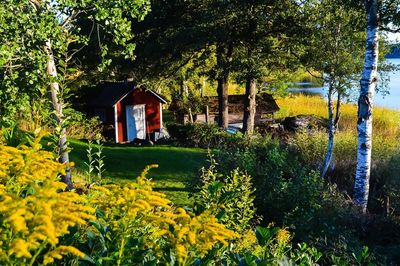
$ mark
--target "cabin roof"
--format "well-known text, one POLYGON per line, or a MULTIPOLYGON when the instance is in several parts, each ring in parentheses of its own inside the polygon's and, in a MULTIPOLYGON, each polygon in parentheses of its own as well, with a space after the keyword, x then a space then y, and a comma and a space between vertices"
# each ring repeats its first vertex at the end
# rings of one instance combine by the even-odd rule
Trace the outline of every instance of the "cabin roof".
MULTIPOLYGON (((101 106, 110 107, 114 105, 136 89, 138 89, 135 84, 136 83, 131 82, 127 82, 105 82, 100 85, 100 92, 96 98, 89 103, 94 106, 101 106)), ((162 98, 159 94, 149 89, 145 90, 149 92, 161 102, 161 103, 166 104, 166 100, 162 98)))
MULTIPOLYGON (((256 112, 259 114, 270 114, 280 110, 280 109, 276 102, 271 94, 265 93, 261 93, 256 95, 256 112)), ((228 105, 229 113, 236 114, 243 113, 243 106, 245 95, 228 95, 228 105)), ((218 97, 214 96, 208 98, 208 104, 210 112, 218 113, 218 97)))

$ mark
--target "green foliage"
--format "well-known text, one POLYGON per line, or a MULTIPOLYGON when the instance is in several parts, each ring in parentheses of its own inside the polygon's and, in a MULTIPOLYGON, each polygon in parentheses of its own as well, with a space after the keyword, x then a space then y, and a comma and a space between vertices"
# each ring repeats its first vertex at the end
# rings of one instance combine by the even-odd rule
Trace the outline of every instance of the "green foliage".
POLYGON ((99 139, 97 140, 96 141, 96 145, 93 145, 93 143, 90 139, 88 142, 87 149, 86 148, 87 161, 84 163, 87 167, 88 184, 92 184, 93 182, 98 183, 102 181, 102 179, 103 175, 106 170, 104 161, 105 157, 103 154, 103 145, 99 139))
POLYGON ((250 138, 238 132, 235 134, 231 134, 222 129, 215 124, 205 124, 197 123, 181 125, 182 124, 170 123, 172 124, 167 124, 167 128, 172 140, 175 140, 177 145, 182 146, 194 147, 209 148, 215 148, 228 147, 234 144, 240 145, 244 145, 250 141, 250 138))
POLYGON ((83 113, 75 110, 69 107, 65 112, 65 116, 66 120, 65 123, 67 134, 69 137, 77 139, 84 139, 94 141, 98 139, 103 139, 103 127, 100 120, 96 117, 89 118, 83 113))
POLYGON ((277 227, 255 227, 256 244, 251 247, 252 249, 246 252, 233 253, 229 253, 231 261, 236 265, 246 265, 244 266, 256 265, 318 265, 317 262, 319 262, 323 254, 315 248, 303 243, 294 246, 290 243, 291 239, 291 236, 287 229, 281 229, 277 227))
POLYGON ((354 263, 354 258, 350 255, 353 251, 356 255, 359 247, 363 245, 357 232, 359 228, 354 226, 354 222, 351 205, 335 186, 326 183, 320 179, 318 174, 299 161, 303 154, 299 153, 294 149, 284 146, 278 142, 268 138, 259 138, 255 137, 248 144, 238 141, 222 148, 218 153, 217 159, 222 173, 226 173, 236 168, 244 170, 251 176, 253 185, 256 189, 254 202, 258 215, 262 216, 264 225, 273 222, 280 226, 286 226, 295 232, 294 241, 303 242, 316 247, 323 253, 321 260, 329 264, 331 255, 340 257, 354 263))
POLYGON ((331 85, 333 90, 343 93, 352 88, 359 79, 363 64, 364 54, 365 31, 364 10, 360 8, 347 5, 344 0, 336 0, 334 1, 307 1, 304 6, 304 14, 307 18, 304 24, 304 29, 307 34, 302 34, 301 46, 302 48, 299 52, 300 58, 304 66, 324 74, 320 78, 326 83, 331 85))
POLYGON ((187 95, 182 95, 179 93, 175 93, 172 97, 172 102, 170 106, 169 105, 169 110, 175 113, 176 115, 193 114, 203 113, 206 105, 207 99, 203 97, 194 91, 193 90, 189 90, 187 95))
POLYGON ((223 175, 217 172, 217 164, 212 155, 209 155, 209 161, 210 165, 207 169, 203 167, 200 179, 201 185, 199 191, 194 194, 195 201, 195 210, 202 212, 205 210, 210 210, 224 225, 233 230, 241 233, 251 228, 254 223, 256 211, 254 207, 254 196, 253 196, 255 189, 253 188, 250 176, 236 169, 230 172, 229 175, 223 175))

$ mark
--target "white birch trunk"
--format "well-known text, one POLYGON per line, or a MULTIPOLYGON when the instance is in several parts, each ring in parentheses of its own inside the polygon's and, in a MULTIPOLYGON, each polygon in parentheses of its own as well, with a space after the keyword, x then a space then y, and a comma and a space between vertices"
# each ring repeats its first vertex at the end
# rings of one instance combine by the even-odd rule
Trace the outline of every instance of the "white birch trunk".
POLYGON ((51 101, 53 106, 54 112, 54 116, 56 120, 57 126, 60 128, 58 144, 59 154, 59 162, 66 165, 66 173, 62 177, 62 181, 67 184, 67 189, 70 190, 73 188, 71 173, 69 163, 69 159, 67 139, 66 132, 64 125, 63 114, 63 107, 59 100, 59 96, 60 90, 58 81, 56 83, 57 77, 57 71, 52 49, 51 43, 50 39, 46 41, 45 50, 47 54, 47 61, 46 72, 47 76, 51 81, 49 86, 51 101))
POLYGON ((335 132, 339 132, 339 123, 341 116, 341 99, 342 93, 339 91, 338 91, 336 107, 336 113, 334 121, 334 124, 335 132))
POLYGON ((358 135, 357 166, 355 181, 353 198, 356 205, 360 206, 363 212, 365 213, 367 209, 369 190, 369 185, 371 162, 372 140, 372 120, 373 100, 374 94, 377 84, 377 74, 379 45, 378 4, 378 0, 366 0, 367 22, 367 34, 365 59, 363 73, 361 81, 360 96, 358 102, 358 119, 357 123, 358 135))
POLYGON ((322 164, 320 175, 321 178, 324 178, 327 172, 332 159, 334 143, 334 137, 335 129, 333 113, 333 105, 332 101, 333 87, 333 82, 330 83, 328 94, 328 133, 329 135, 327 148, 323 165, 322 164))

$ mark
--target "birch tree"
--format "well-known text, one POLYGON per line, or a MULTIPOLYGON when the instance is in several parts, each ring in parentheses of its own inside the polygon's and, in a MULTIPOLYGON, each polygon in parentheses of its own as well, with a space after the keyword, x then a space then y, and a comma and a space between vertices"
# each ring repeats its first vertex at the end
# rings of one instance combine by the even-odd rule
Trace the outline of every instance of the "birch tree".
POLYGON ((340 105, 342 96, 348 94, 350 90, 354 88, 361 72, 363 63, 362 59, 363 57, 364 41, 365 35, 363 31, 363 10, 358 7, 346 6, 345 1, 339 0, 317 0, 309 1, 304 7, 305 13, 308 17, 305 28, 306 33, 301 44, 304 50, 301 56, 301 60, 305 67, 310 70, 314 70, 321 73, 320 79, 327 85, 327 109, 328 131, 328 139, 326 151, 320 170, 320 177, 324 178, 327 173, 333 157, 335 131, 339 122, 340 114, 340 105), (336 115, 334 108, 334 98, 335 94, 337 95, 336 106, 336 115))
MULTIPOLYGON (((62 178, 70 190, 73 186, 70 169, 66 131, 66 119, 63 110, 66 103, 63 97, 68 81, 79 72, 69 66, 77 66, 73 61, 73 55, 78 49, 72 48, 83 46, 87 43, 87 36, 82 35, 76 24, 77 19, 84 17, 89 19, 105 32, 109 33, 115 44, 123 46, 123 54, 128 57, 133 58, 134 52, 134 44, 127 42, 132 39, 131 23, 128 18, 142 19, 148 10, 147 0, 140 1, 128 0, 119 1, 97 0, 60 0, 56 1, 46 0, 6 0, 0 11, 8 19, 0 22, 0 31, 4 42, 17 47, 16 51, 0 54, 2 86, 13 93, 24 93, 31 96, 31 90, 47 87, 53 111, 53 115, 57 137, 58 155, 58 161, 66 165, 66 173, 62 178), (27 74, 31 79, 23 79, 27 74), (14 35, 11 30, 16 31, 18 35, 14 35)), ((102 56, 107 55, 107 47, 102 47, 102 56)), ((109 61, 103 60, 103 68, 109 61)))
POLYGON ((354 189, 354 200, 356 204, 360 206, 363 212, 366 212, 369 192, 369 184, 371 165, 372 141, 372 122, 373 100, 374 94, 377 86, 378 78, 379 35, 379 23, 378 0, 365 0, 365 6, 367 17, 367 22, 366 31, 367 35, 366 44, 366 49, 363 73, 360 83, 360 95, 358 101, 357 128, 358 132, 357 165, 354 189))
POLYGON ((392 31, 399 32, 399 28, 394 27, 399 26, 400 8, 400 1, 396 0, 365 0, 364 5, 366 16, 366 46, 363 73, 360 83, 360 95, 358 101, 357 127, 358 135, 357 158, 357 164, 354 188, 354 193, 353 197, 354 201, 361 209, 364 213, 367 211, 371 165, 372 143, 372 127, 374 94, 378 84, 378 67, 380 30, 392 31))

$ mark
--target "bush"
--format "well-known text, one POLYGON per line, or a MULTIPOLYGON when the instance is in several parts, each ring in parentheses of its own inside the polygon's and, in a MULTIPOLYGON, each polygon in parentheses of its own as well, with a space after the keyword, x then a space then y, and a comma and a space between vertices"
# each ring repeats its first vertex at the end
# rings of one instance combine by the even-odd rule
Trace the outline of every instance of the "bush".
POLYGON ((64 112, 67 118, 66 122, 67 136, 76 139, 97 140, 99 139, 104 140, 103 135, 103 127, 98 117, 89 118, 84 114, 80 112, 73 109, 68 109, 64 112))
POLYGON ((179 124, 168 124, 167 127, 169 133, 172 139, 176 141, 178 145, 183 146, 191 147, 210 148, 217 148, 226 145, 230 145, 230 143, 234 142, 236 138, 241 139, 243 135, 239 133, 235 135, 230 134, 223 130, 215 124, 206 124, 194 123, 192 124, 187 124, 183 125, 179 124))
POLYGON ((352 264, 354 260, 351 254, 357 252, 364 245, 357 234, 361 227, 355 226, 351 201, 346 200, 336 187, 329 184, 319 178, 319 174, 300 161, 301 155, 294 149, 269 138, 259 138, 255 137, 248 145, 237 141, 237 145, 230 145, 218 151, 217 156, 222 173, 227 173, 236 168, 242 169, 252 176, 252 183, 255 189, 255 206, 263 219, 263 224, 275 223, 279 226, 287 227, 295 232, 294 242, 305 242, 320 249, 323 253, 321 260, 325 263, 330 263, 333 255, 348 259, 352 264))
MULTIPOLYGON (((398 144, 391 139, 380 136, 373 137, 372 156, 371 174, 370 183, 370 190, 369 211, 376 213, 382 213, 385 211, 384 200, 387 195, 392 199, 392 207, 395 208, 400 205, 400 201, 396 196, 396 191, 400 191, 400 184, 398 181, 398 170, 397 163, 399 155, 398 150, 398 144)), ((344 132, 340 132, 335 135, 334 153, 332 165, 328 172, 327 177, 331 182, 336 184, 341 190, 352 196, 354 185, 354 174, 356 170, 357 144, 357 137, 352 134, 344 132)), ((303 164, 315 169, 320 169, 324 155, 327 143, 327 134, 320 132, 311 135, 305 134, 296 134, 293 143, 295 148, 301 156, 300 159, 303 164)), ((396 212, 396 208, 392 211, 396 212)))
MULTIPOLYGON (((90 187, 86 194, 80 195, 74 192, 63 192, 66 185, 60 182, 58 175, 64 171, 64 166, 54 161, 52 154, 41 150, 37 140, 33 148, 0 146, 0 261, 2 265, 39 265, 52 263, 59 259, 64 265, 101 265, 105 264, 116 265, 148 264, 177 265, 234 264, 239 261, 243 262, 251 257, 254 263, 278 265, 281 259, 298 263, 300 256, 319 259, 308 255, 309 250, 292 249, 290 242, 292 237, 286 228, 259 228, 255 231, 249 229, 243 237, 221 224, 210 209, 195 215, 181 208, 174 208, 164 194, 152 190, 153 185, 146 177, 147 171, 156 166, 148 166, 135 181, 124 185, 108 184, 90 187), (251 245, 256 250, 248 250, 251 245)), ((241 186, 235 181, 233 187, 241 186)), ((239 180, 241 175, 234 174, 239 180)))
POLYGON ((217 165, 212 155, 210 155, 210 167, 202 169, 202 174, 200 178, 201 184, 199 191, 194 195, 195 201, 195 210, 202 212, 206 210, 211 211, 225 225, 229 228, 237 232, 242 233, 251 228, 255 220, 255 215, 256 211, 254 205, 254 188, 253 188, 250 176, 236 169, 231 171, 229 175, 223 175, 218 173, 216 169, 217 165))
POLYGON ((64 259, 66 264, 70 264, 77 259, 64 256, 75 255, 89 263, 98 264, 108 263, 122 265, 152 261, 159 263, 172 263, 176 261, 182 265, 203 257, 212 249, 226 245, 237 235, 218 223, 217 219, 207 212, 194 216, 180 208, 173 208, 164 194, 152 191, 152 183, 145 178, 149 166, 135 182, 122 186, 111 184, 92 187, 87 195, 79 195, 73 192, 62 192, 67 186, 59 181, 58 174, 64 171, 63 165, 55 162, 51 153, 39 150, 37 142, 35 148, 0 146, 0 262, 4 265, 46 264, 51 263, 56 259, 64 259))
POLYGON ((72 227, 86 224, 87 219, 94 219, 94 209, 85 204, 85 199, 73 192, 62 192, 67 186, 59 181, 58 174, 64 171, 63 165, 56 163, 51 153, 28 148, 24 146, 18 149, 13 147, 0 146, 0 262, 4 265, 20 265, 47 264, 68 255, 73 255, 83 258, 84 254, 76 248, 70 245, 66 245, 61 242, 63 236, 67 234, 72 227))

